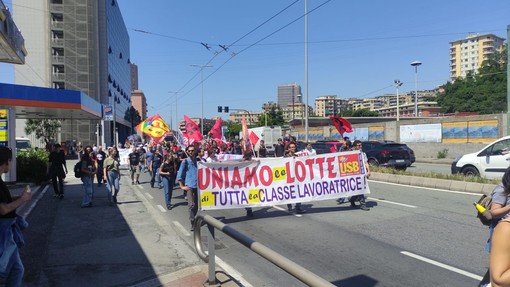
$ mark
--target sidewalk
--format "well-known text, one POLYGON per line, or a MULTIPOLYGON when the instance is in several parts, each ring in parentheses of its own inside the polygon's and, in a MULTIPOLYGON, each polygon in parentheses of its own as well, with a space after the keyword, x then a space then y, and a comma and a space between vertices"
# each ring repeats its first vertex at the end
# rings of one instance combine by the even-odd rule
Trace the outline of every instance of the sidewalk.
MULTIPOLYGON (((200 260, 192 246, 182 239, 174 229, 137 189, 127 182, 129 176, 123 176, 116 206, 107 206, 106 186, 98 187, 96 183, 92 208, 79 208, 83 193, 81 181, 69 173, 66 179, 64 199, 53 198, 53 190, 51 185, 32 188, 34 196, 30 206, 24 206, 17 211, 22 215, 32 210, 26 218, 30 225, 25 232, 26 245, 21 252, 25 268, 25 286, 172 286, 209 286, 207 282, 207 264, 200 260)), ((230 278, 217 266, 217 280, 224 283, 216 286, 240 286, 234 279, 230 278)), ((13 194, 21 192, 24 186, 17 185, 10 188, 13 194)), ((76 161, 69 160, 67 164, 71 168, 76 161)))

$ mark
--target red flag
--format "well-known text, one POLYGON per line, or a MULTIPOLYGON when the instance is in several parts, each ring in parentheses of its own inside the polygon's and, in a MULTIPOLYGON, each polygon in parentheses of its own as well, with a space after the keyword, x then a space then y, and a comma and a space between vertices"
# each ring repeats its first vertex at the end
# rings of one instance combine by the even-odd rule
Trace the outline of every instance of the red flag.
POLYGON ((186 131, 186 132, 182 135, 188 139, 188 143, 191 144, 196 141, 200 141, 204 139, 201 133, 200 129, 197 124, 190 119, 185 115, 184 115, 186 131))
POLYGON ((219 116, 215 124, 210 131, 210 135, 211 134, 213 139, 222 141, 221 140, 222 138, 222 132, 221 128, 222 120, 219 116))
POLYGON ((330 119, 335 127, 342 136, 345 132, 349 133, 353 131, 352 128, 351 123, 347 120, 341 117, 335 116, 330 116, 330 119))
POLYGON ((253 144, 255 146, 259 140, 259 138, 255 132, 251 131, 249 137, 251 144, 253 144))
POLYGON ((242 118, 242 127, 243 137, 245 144, 245 149, 248 150, 252 150, 252 146, 250 142, 249 132, 244 116, 242 118))

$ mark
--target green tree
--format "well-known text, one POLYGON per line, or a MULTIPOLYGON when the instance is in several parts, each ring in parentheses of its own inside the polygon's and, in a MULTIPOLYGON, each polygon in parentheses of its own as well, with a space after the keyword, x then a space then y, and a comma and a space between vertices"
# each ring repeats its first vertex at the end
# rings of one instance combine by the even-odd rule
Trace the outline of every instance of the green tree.
POLYGON ((230 140, 235 138, 235 136, 238 136, 240 131, 242 130, 242 125, 238 123, 236 123, 232 121, 228 121, 226 125, 228 129, 228 134, 226 135, 225 136, 227 140, 230 140))
POLYGON ((135 128, 142 120, 140 115, 138 111, 132 106, 128 109, 127 109, 125 114, 124 117, 125 120, 131 123, 131 128, 133 135, 135 132, 135 128))
POLYGON ((285 121, 283 117, 283 113, 279 108, 272 106, 270 110, 259 117, 258 122, 258 126, 264 126, 266 123, 266 116, 267 118, 267 125, 270 126, 281 126, 285 124, 285 121))
POLYGON ((35 134, 37 139, 43 139, 47 145, 51 140, 55 140, 61 126, 61 120, 57 119, 27 119, 24 130, 26 134, 35 134))
POLYGON ((505 112, 507 107, 506 100, 507 81, 506 64, 508 60, 506 56, 506 51, 493 54, 484 61, 479 69, 477 74, 469 73, 463 78, 459 78, 452 82, 447 82, 443 87, 445 92, 438 95, 437 101, 440 106, 443 113, 467 112, 477 112, 481 114, 489 114, 501 112, 505 112))
POLYGON ((379 113, 375 111, 371 111, 368 109, 361 109, 357 110, 344 110, 339 113, 338 116, 343 117, 379 117, 379 113))

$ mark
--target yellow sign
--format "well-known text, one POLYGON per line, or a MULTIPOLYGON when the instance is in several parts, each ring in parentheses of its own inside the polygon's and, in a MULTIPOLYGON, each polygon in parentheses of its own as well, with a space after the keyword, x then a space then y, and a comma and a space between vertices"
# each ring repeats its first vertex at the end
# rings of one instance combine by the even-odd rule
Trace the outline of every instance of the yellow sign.
POLYGON ((286 169, 283 165, 283 167, 277 167, 273 169, 273 178, 275 181, 286 180, 287 176, 286 169))
POLYGON ((214 198, 212 194, 212 192, 204 191, 205 192, 201 192, 200 205, 201 206, 214 206, 214 198))
POLYGON ((250 191, 249 189, 248 199, 248 203, 260 203, 259 193, 259 189, 251 189, 250 191))

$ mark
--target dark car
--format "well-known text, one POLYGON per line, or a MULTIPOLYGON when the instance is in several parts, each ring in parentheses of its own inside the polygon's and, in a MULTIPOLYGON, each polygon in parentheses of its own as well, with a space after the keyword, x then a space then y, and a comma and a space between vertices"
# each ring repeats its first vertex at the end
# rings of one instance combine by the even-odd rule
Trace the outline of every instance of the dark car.
POLYGON ((395 167, 393 168, 404 170, 412 164, 409 149, 406 144, 396 143, 397 142, 371 141, 362 142, 362 151, 366 153, 369 165, 374 166, 384 166, 395 167))

